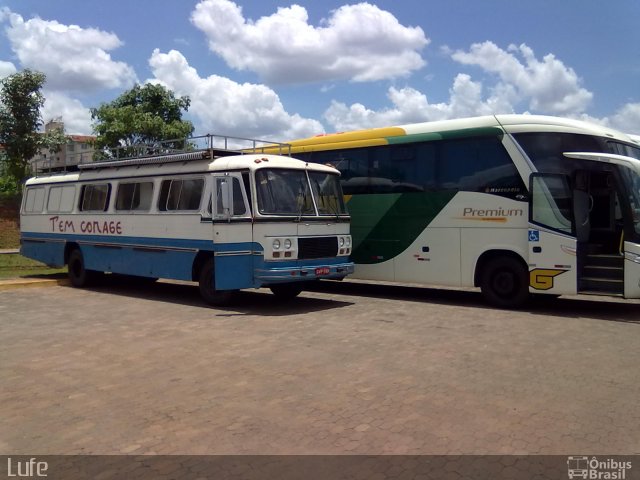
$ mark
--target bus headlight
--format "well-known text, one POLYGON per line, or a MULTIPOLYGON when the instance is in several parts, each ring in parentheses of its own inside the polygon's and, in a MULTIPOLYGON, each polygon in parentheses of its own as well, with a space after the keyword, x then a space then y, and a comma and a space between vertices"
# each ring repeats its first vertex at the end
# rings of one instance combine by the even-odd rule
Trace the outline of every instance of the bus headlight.
POLYGON ((351 238, 348 234, 343 236, 338 236, 338 247, 339 245, 338 255, 350 255, 351 251, 351 238))
POLYGON ((291 249, 292 245, 291 239, 288 239, 288 238, 284 240, 284 248, 287 250, 291 249))
POLYGON ((273 250, 279 250, 281 246, 281 243, 279 239, 275 239, 272 244, 273 250))

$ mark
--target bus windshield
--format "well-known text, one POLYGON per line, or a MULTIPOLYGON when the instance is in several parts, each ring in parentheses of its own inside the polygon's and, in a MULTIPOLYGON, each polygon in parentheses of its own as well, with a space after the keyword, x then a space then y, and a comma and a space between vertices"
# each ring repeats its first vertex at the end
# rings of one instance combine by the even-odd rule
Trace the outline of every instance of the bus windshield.
POLYGON ((338 175, 321 172, 307 172, 303 170, 279 169, 260 169, 256 174, 258 210, 261 214, 294 215, 329 215, 346 214, 338 175))
POLYGON ((338 175, 322 172, 309 172, 309 178, 311 183, 312 189, 319 215, 332 215, 347 214, 343 200, 343 198, 338 175))

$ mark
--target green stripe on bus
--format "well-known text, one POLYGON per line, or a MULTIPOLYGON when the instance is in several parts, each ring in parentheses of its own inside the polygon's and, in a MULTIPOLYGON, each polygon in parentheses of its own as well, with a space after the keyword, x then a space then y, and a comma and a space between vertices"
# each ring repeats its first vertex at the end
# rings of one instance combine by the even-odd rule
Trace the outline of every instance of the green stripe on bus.
POLYGON ((502 138, 504 132, 499 127, 482 127, 480 128, 475 128, 436 132, 403 135, 401 136, 386 137, 389 144, 400 144, 418 142, 427 142, 447 139, 466 138, 479 137, 496 136, 502 138))
POLYGON ((352 237, 354 250, 357 250, 360 243, 366 239, 374 228, 381 222, 383 218, 401 196, 401 193, 390 194, 360 194, 351 196, 347 204, 349 213, 351 217, 351 226, 350 230, 352 237))
POLYGON ((450 201, 457 192, 414 192, 398 194, 370 194, 354 195, 349 203, 349 210, 352 217, 351 230, 354 248, 352 259, 356 264, 371 264, 383 262, 392 259, 406 250, 450 201), (385 210, 381 218, 376 219, 374 213, 378 205, 391 203, 385 210))

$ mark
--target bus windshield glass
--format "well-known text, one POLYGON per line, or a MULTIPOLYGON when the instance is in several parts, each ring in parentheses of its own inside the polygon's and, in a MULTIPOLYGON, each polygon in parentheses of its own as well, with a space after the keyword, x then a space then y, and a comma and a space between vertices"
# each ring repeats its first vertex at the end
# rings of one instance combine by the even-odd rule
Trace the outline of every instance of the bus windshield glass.
POLYGON ((308 177, 306 171, 302 170, 278 169, 260 169, 256 174, 256 178, 258 205, 258 211, 262 214, 291 215, 334 215, 346 213, 343 201, 338 175, 321 172, 309 172, 308 177))
POLYGON ((347 213, 344 203, 338 175, 322 172, 309 172, 309 177, 311 184, 319 215, 343 215, 347 213))

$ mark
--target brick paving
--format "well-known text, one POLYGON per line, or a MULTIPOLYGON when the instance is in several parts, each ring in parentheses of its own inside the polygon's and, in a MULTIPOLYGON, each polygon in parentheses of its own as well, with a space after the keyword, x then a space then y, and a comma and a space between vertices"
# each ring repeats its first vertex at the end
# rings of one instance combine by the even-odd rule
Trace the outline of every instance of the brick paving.
POLYGON ((268 292, 241 292, 237 306, 216 310, 203 306, 193 285, 160 282, 154 285, 107 286, 92 290, 79 290, 64 286, 0 291, 0 454, 576 454, 640 454, 640 374, 640 302, 582 298, 538 299, 526 310, 514 312, 485 308, 477 292, 374 285, 354 282, 327 285, 288 304, 278 304, 268 292))

